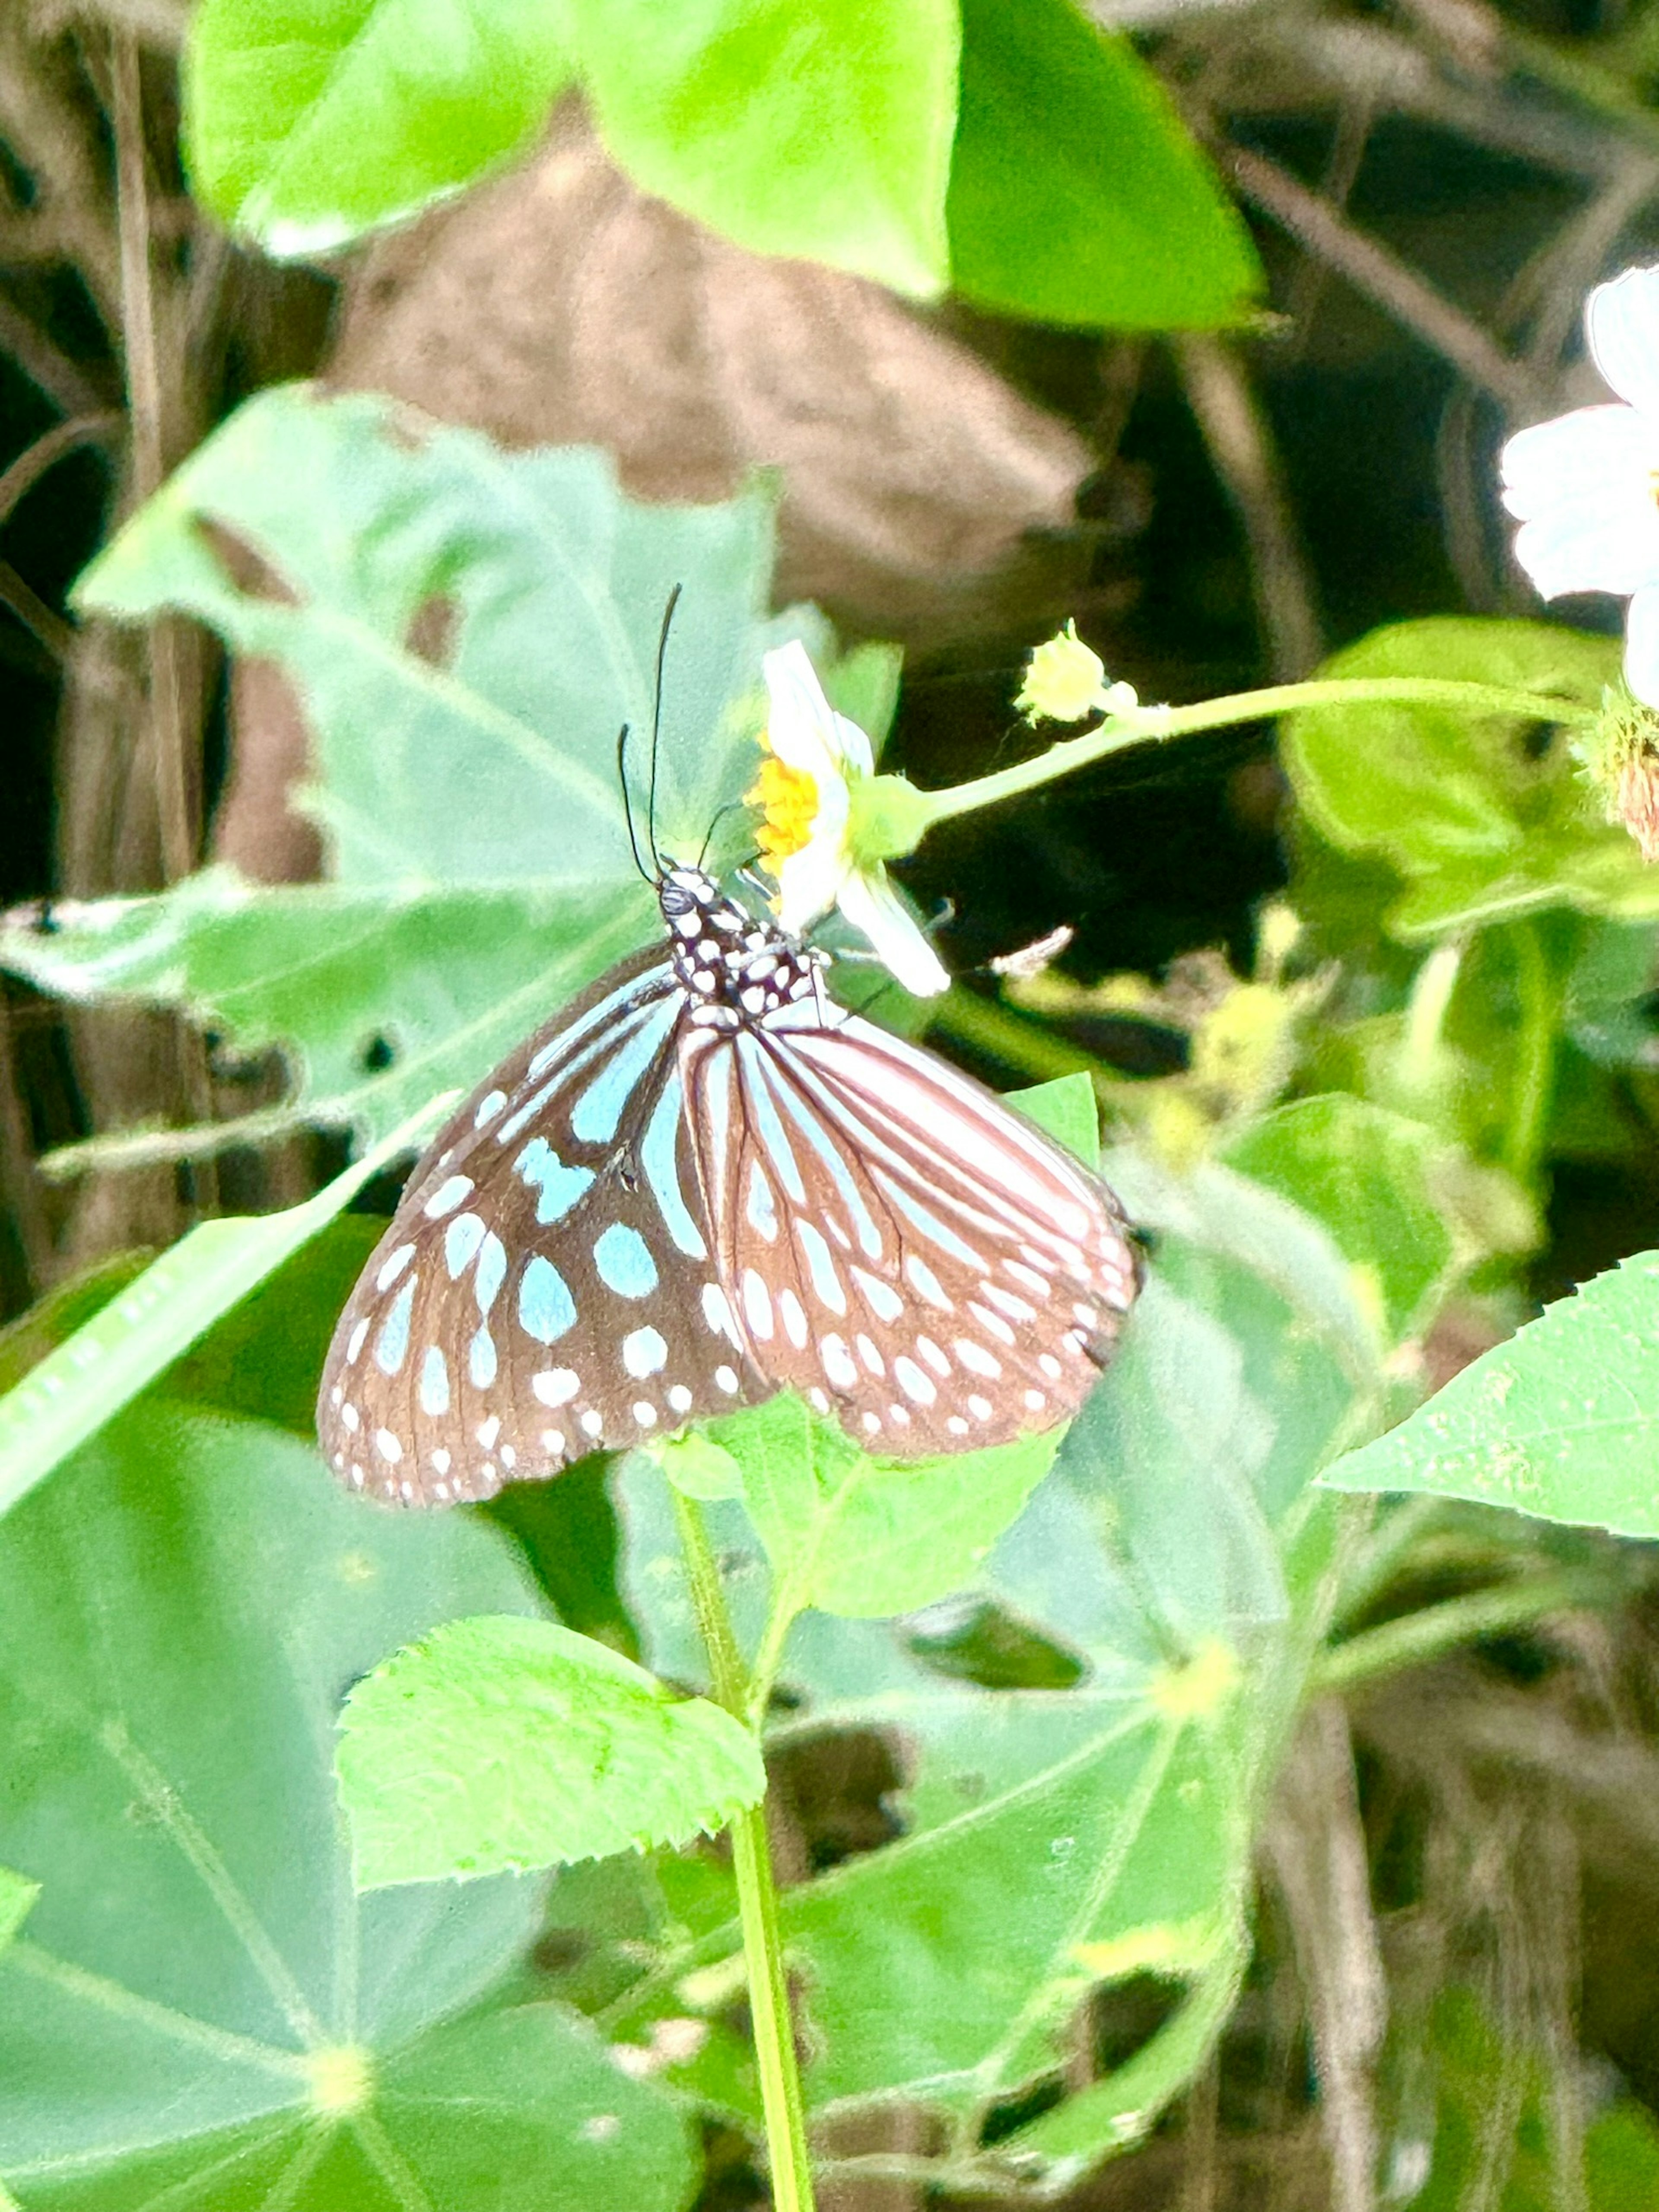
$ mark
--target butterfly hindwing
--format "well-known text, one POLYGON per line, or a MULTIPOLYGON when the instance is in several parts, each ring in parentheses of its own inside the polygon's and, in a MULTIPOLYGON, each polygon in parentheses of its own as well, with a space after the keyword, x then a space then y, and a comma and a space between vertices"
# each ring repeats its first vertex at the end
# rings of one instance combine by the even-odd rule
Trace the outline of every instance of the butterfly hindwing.
POLYGON ((506 1480, 546 1476, 596 1448, 615 1448, 770 1394, 739 1346, 717 1287, 684 1107, 677 1042, 684 999, 660 945, 623 962, 502 1063, 454 1116, 420 1164, 336 1328, 319 1397, 319 1433, 329 1463, 353 1486, 397 1503, 447 1503, 489 1496, 506 1480))
POLYGON ((777 1385, 795 1388, 874 1452, 907 1457, 1001 1443, 1070 1415, 1092 1385, 1138 1289, 1137 1260, 1109 1193, 1053 1142, 948 1064, 855 1017, 805 1022, 794 1009, 706 1051, 690 1070, 692 1119, 720 1262, 755 1359, 777 1385))

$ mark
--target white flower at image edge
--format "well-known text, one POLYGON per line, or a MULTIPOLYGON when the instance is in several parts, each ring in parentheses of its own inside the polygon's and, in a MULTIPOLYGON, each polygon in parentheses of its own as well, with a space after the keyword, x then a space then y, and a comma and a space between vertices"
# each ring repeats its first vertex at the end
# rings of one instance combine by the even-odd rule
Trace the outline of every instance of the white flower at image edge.
POLYGON ((949 974, 878 862, 860 861, 850 846, 854 786, 874 775, 873 751, 866 732, 830 707, 804 645, 793 641, 765 655, 763 665, 769 700, 765 759, 750 799, 763 811, 758 837, 763 864, 778 884, 777 913, 781 927, 800 936, 834 906, 863 935, 896 980, 915 996, 933 995, 949 988, 949 974))
POLYGON ((1632 693, 1649 705, 1659 707, 1659 267, 1632 270, 1590 293, 1585 312, 1588 345, 1597 370, 1624 404, 1589 406, 1522 431, 1507 442, 1501 456, 1504 504, 1522 524, 1516 540, 1516 556, 1545 599, 1577 592, 1603 592, 1629 598, 1624 671, 1632 693))

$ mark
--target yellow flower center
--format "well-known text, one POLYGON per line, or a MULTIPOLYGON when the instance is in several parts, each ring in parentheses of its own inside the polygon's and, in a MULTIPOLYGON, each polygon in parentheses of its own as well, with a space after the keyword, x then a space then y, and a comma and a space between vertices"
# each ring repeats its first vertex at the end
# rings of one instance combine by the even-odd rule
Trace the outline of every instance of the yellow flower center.
POLYGON ((763 820, 757 832, 757 843, 771 872, 775 873, 777 866, 808 844, 820 805, 817 783, 809 773, 787 764, 769 752, 762 763, 757 783, 745 795, 747 802, 762 809, 763 820))

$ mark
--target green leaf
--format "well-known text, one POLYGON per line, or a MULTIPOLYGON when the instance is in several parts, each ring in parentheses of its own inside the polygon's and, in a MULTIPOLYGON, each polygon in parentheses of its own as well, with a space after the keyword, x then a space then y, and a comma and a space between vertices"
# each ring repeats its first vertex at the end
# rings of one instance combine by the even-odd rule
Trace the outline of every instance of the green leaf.
POLYGON ((784 1393, 763 1406, 709 1425, 711 1435, 741 1469, 743 1494, 775 1578, 775 1607, 787 1619, 805 1607, 862 1618, 896 1614, 926 1604, 966 1583, 1046 1473, 1060 1444, 1060 1431, 1024 1437, 1005 1446, 915 1462, 885 1461, 866 1455, 831 1423, 817 1419, 800 1400, 784 1393))
POLYGON ((476 433, 415 421, 378 396, 325 398, 295 386, 264 392, 223 423, 100 554, 76 590, 81 608, 133 620, 173 608, 198 616, 238 651, 276 660, 296 684, 312 728, 315 781, 302 799, 325 832, 335 878, 350 885, 577 885, 613 893, 635 878, 617 766, 618 729, 652 730, 657 641, 671 589, 681 584, 663 697, 655 830, 664 850, 695 854, 719 811, 752 781, 755 693, 772 546, 770 505, 757 493, 719 507, 651 508, 623 498, 608 458, 580 447, 505 453, 476 433), (254 556, 279 589, 239 583, 221 549, 227 536, 254 556))
POLYGON ((723 1710, 701 1698, 675 1698, 665 1684, 608 1647, 544 1622, 507 1617, 455 1620, 385 1662, 353 1689, 343 1712, 337 1769, 352 1832, 355 1870, 359 1888, 530 1869, 712 1834, 765 1794, 761 1754, 746 1729, 723 1710))
MULTIPOLYGON (((1404 881, 1385 922, 1396 938, 1419 940, 1559 905, 1631 918, 1659 908, 1659 877, 1644 866, 1626 833, 1600 820, 1560 732, 1507 714, 1474 718, 1453 708, 1397 705, 1304 709, 1285 722, 1281 753, 1297 798, 1322 836, 1343 852, 1382 857, 1404 881)), ((1410 622, 1376 631, 1330 659, 1322 678, 1435 677, 1530 689, 1577 704, 1595 705, 1620 668, 1618 642, 1540 623, 1452 617, 1410 622)))
MULTIPOLYGON (((1225 2016, 1240 1966, 1254 1810, 1285 1741, 1332 1601, 1340 1508, 1309 1486, 1316 1469, 1370 1418, 1377 1384, 1376 1344, 1331 1238, 1288 1201, 1218 1166, 1181 1180, 1118 1153, 1107 1173, 1156 1237, 1152 1281, 1114 1364, 1066 1437, 1056 1465, 958 1598, 892 1621, 801 1613, 784 1650, 768 1741, 807 1756, 845 1733, 890 1735, 902 1775, 903 1837, 787 1893, 784 1917, 814 2039, 806 2094, 817 2107, 898 2098, 958 2118, 966 2141, 994 2104, 1058 2074, 1070 2024, 1097 1987, 1146 1970, 1190 1986, 1166 2028, 1073 2114, 1070 2099, 1013 2142, 939 2163, 939 2185, 981 2194, 1016 2176, 1038 2189, 1074 2185, 1080 2166, 1152 2121, 1201 2063, 1225 2016), (1025 1662, 998 1677, 986 1653, 1025 1662)), ((732 1504, 708 1510, 741 1640, 752 1650, 763 1638, 772 1572, 799 1573, 825 1462, 785 1433, 780 1407, 775 1469, 745 1468, 752 1527, 732 1504)), ((701 1665, 663 1486, 624 1467, 614 1479, 625 1536, 623 1577, 651 1665, 691 1680, 701 1665)), ((710 2043, 667 2078, 728 2111, 742 2101, 715 2033, 735 1932, 702 1930, 672 2003, 708 2012, 710 2043)), ((669 1999, 652 1984, 614 2016, 642 2045, 669 1999)))
MULTIPOLYGON (((215 624, 234 647, 275 656, 297 684, 312 722, 314 779, 306 800, 328 832, 336 881, 293 888, 252 887, 219 869, 154 897, 61 909, 57 930, 0 929, 0 963, 66 997, 175 1005, 248 1053, 281 1043, 291 1060, 295 1096, 240 1133, 264 1136, 301 1116, 345 1122, 372 1139, 450 1083, 468 1085, 597 971, 650 933, 653 903, 633 865, 617 766, 617 729, 651 730, 658 633, 672 586, 684 586, 669 645, 657 782, 656 834, 665 850, 697 853, 717 823, 713 864, 725 866, 746 834, 737 799, 752 779, 760 653, 784 625, 765 618, 771 511, 758 495, 708 509, 652 509, 622 499, 607 461, 580 450, 504 455, 471 433, 413 428, 386 402, 361 396, 329 402, 298 388, 264 393, 221 428, 120 535, 82 583, 82 603, 135 620, 179 606, 215 624), (261 589, 222 557, 228 537, 282 586, 261 589)), ((166 1158, 224 1137, 143 1131, 94 1139, 96 1160, 166 1158)), ((646 763, 637 747, 629 757, 636 798, 646 763)))
POLYGON ((326 253, 372 226, 411 215, 432 200, 456 191, 538 131, 571 72, 561 9, 555 0, 204 0, 191 21, 184 70, 185 153, 193 188, 214 214, 275 255, 326 253))
POLYGON ((366 1182, 416 1135, 408 1127, 297 1207, 258 1218, 225 1218, 198 1225, 39 1364, 0 1401, 0 1516, 6 1513, 67 1455, 125 1407, 218 1319, 338 1214, 366 1182))
POLYGON ((937 295, 948 282, 945 200, 956 121, 960 27, 954 0, 821 0, 808 9, 792 0, 682 0, 667 10, 648 0, 570 0, 585 89, 607 148, 639 185, 754 252, 826 261, 921 298, 937 295))
MULTIPOLYGON (((258 1118, 267 1134, 303 1121, 348 1126, 372 1142, 417 1111, 440 1090, 466 1090, 520 1039, 648 933, 653 903, 644 885, 619 886, 596 913, 592 895, 549 887, 431 890, 322 884, 275 888, 251 885, 224 868, 211 868, 155 896, 73 907, 47 935, 22 927, 0 931, 0 964, 64 1000, 173 1006, 240 1053, 282 1048, 293 1077, 290 1101, 258 1118)), ((206 1142, 199 1133, 140 1132, 94 1139, 52 1156, 62 1169, 167 1156, 206 1142)))
POLYGON ((1338 1462, 1320 1478, 1329 1487, 1358 1491, 1423 1491, 1507 1506, 1530 1515, 1640 1536, 1659 1535, 1659 1253, 1637 1255, 1589 1282, 1467 1368, 1393 1431, 1338 1462))
POLYGON ((1283 1105, 1228 1142, 1223 1156, 1229 1165, 1288 1197, 1323 1224, 1354 1272, 1356 1294, 1395 1342, 1423 1333, 1453 1279, 1460 1244, 1446 1211, 1445 1188, 1449 1149, 1434 1129, 1349 1095, 1338 1093, 1283 1105))
POLYGON ((1059 325, 1151 330, 1208 328, 1239 322, 1262 292, 1262 275, 1246 228, 1188 134, 1159 82, 1123 38, 1098 30, 1070 0, 963 0, 961 108, 948 202, 953 285, 968 298, 1000 311, 1059 325))
POLYGON ((1091 1078, 1079 1072, 1006 1094, 1005 1103, 1034 1122, 1091 1169, 1098 1170, 1100 1158, 1099 1109, 1091 1078))
POLYGON ((678 2212, 693 2183, 683 2121, 653 2086, 623 2078, 586 2025, 561 2005, 501 2001, 495 1993, 536 1936, 541 1889, 514 1878, 353 1899, 331 1770, 332 1723, 342 1691, 382 1653, 459 1612, 538 1608, 510 1547, 477 1517, 389 1514, 338 1492, 299 1442, 259 1425, 150 1407, 134 1411, 0 1528, 0 1860, 44 1886, 27 1927, 0 1958, 0 2175, 32 2212, 121 2212, 156 2202, 350 2212, 578 2212, 601 2202, 678 2212))
POLYGON ((40 1893, 41 1884, 0 1865, 0 1951, 3 1951, 26 1920, 40 1893))

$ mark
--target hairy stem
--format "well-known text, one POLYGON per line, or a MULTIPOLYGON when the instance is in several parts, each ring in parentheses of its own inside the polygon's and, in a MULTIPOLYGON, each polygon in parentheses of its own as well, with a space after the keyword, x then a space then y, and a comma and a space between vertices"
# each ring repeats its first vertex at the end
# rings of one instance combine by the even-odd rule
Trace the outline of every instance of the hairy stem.
MULTIPOLYGON (((739 1814, 732 1825, 732 1848, 757 2062, 760 2075, 775 2212, 812 2212, 814 2202, 801 2086, 794 2047, 783 1958, 777 1895, 763 1802, 739 1814)), ((735 1638, 718 1568, 698 1503, 674 1489, 672 1492, 696 1616, 709 1662, 714 1700, 749 1728, 751 1685, 735 1638)))
POLYGON ((1270 718, 1304 708, 1415 704, 1461 709, 1473 715, 1495 715, 1575 726, 1593 720, 1599 709, 1545 694, 1452 679, 1395 678, 1316 680, 1277 685, 1178 708, 1144 708, 1109 719, 1097 728, 1054 744, 1047 752, 992 775, 947 788, 914 794, 926 828, 1021 794, 1135 746, 1270 718))

